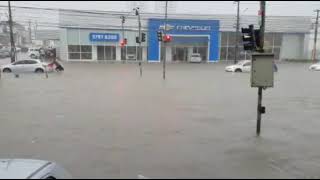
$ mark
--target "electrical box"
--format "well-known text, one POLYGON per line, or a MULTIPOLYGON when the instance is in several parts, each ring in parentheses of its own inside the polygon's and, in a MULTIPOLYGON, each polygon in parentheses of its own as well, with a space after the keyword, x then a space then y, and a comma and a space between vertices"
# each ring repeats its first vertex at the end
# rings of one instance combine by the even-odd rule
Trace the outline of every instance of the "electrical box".
POLYGON ((274 85, 274 54, 268 53, 253 53, 252 56, 251 76, 251 87, 273 87, 274 85))

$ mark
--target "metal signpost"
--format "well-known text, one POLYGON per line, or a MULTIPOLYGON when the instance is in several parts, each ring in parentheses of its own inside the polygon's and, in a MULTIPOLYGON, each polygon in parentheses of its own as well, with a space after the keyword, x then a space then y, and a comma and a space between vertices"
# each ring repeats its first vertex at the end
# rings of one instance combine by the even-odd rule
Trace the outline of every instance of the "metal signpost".
POLYGON ((257 123, 256 132, 259 137, 261 130, 261 117, 265 112, 265 108, 262 104, 262 95, 263 89, 269 88, 274 86, 274 73, 275 69, 274 58, 274 54, 264 53, 264 42, 265 20, 265 8, 266 2, 261 0, 260 4, 260 8, 259 15, 261 16, 260 23, 260 30, 255 30, 253 25, 249 25, 249 28, 242 28, 243 37, 243 42, 244 50, 253 51, 256 53, 252 53, 251 77, 251 87, 258 87, 258 95, 257 116, 257 123))

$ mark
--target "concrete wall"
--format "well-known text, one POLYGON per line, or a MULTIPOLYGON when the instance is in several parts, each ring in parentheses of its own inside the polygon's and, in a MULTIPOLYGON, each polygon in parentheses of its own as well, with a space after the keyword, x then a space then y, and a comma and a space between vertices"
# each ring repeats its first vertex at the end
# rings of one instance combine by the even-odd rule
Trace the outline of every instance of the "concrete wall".
POLYGON ((304 55, 304 39, 305 39, 304 35, 298 34, 283 34, 282 41, 282 43, 280 55, 280 59, 302 59, 304 55))
POLYGON ((67 61, 68 57, 67 40, 67 30, 62 28, 60 30, 60 41, 59 56, 62 61, 67 61))
MULTIPOLYGON (((308 58, 311 59, 312 55, 312 51, 314 46, 314 30, 310 31, 310 34, 307 35, 308 39, 307 40, 306 46, 308 47, 307 50, 307 52, 306 53, 308 58)), ((320 33, 318 30, 317 46, 317 58, 320 59, 320 37, 319 33, 320 33)))

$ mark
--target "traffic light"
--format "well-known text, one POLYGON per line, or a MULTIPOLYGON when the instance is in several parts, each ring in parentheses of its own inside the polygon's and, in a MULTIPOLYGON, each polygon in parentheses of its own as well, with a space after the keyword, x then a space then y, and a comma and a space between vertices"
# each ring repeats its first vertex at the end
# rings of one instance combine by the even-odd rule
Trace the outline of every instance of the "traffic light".
POLYGON ((120 46, 123 47, 127 44, 127 39, 125 38, 126 39, 122 39, 120 43, 120 46))
POLYGON ((171 42, 172 38, 170 35, 166 35, 163 37, 163 41, 166 42, 171 42))
POLYGON ((141 42, 145 42, 146 40, 146 34, 145 33, 141 33, 141 42))
POLYGON ((249 25, 249 28, 242 28, 242 30, 241 30, 243 35, 242 36, 243 43, 244 49, 245 50, 252 50, 250 51, 256 50, 256 45, 255 34, 254 27, 253 25, 249 25))
POLYGON ((140 43, 140 40, 138 36, 136 38, 136 43, 140 43))
POLYGON ((157 33, 158 41, 162 41, 163 40, 162 33, 163 32, 159 31, 157 33))

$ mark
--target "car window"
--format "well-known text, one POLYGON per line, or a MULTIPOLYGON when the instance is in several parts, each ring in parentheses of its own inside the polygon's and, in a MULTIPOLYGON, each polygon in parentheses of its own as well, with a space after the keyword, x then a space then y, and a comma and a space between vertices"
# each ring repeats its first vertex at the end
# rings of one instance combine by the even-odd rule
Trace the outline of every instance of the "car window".
POLYGON ((30 60, 26 60, 26 62, 24 63, 29 64, 37 64, 37 61, 30 60))
POLYGON ((248 62, 243 65, 244 66, 250 66, 251 64, 251 62, 248 62))
POLYGON ((26 61, 22 60, 24 61, 18 61, 14 63, 13 64, 13 65, 17 65, 26 64, 26 61))
POLYGON ((243 65, 245 62, 246 61, 239 61, 237 65, 243 65))

